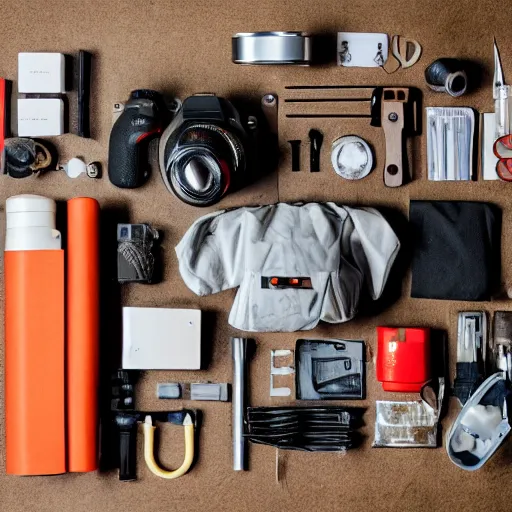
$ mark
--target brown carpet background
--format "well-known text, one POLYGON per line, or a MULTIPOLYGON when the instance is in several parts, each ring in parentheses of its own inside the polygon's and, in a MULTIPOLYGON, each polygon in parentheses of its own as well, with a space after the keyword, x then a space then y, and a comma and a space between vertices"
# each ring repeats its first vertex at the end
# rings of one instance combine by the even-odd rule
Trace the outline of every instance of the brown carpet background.
MULTIPOLYGON (((424 106, 469 106, 481 111, 492 111, 493 35, 497 36, 507 81, 512 84, 512 34, 509 28, 510 1, 409 2, 360 0, 355 2, 292 0, 248 2, 241 0, 170 0, 18 1, 0 0, 0 76, 16 80, 19 51, 55 51, 72 54, 83 48, 95 53, 92 106, 93 141, 67 134, 56 141, 63 160, 79 155, 106 163, 113 102, 126 99, 131 90, 142 87, 158 89, 180 97, 206 91, 226 95, 277 93, 283 98, 285 84, 384 84, 421 87, 424 93, 424 106), (231 34, 258 30, 307 30, 312 32, 363 31, 407 35, 423 44, 423 57, 415 67, 388 76, 380 69, 344 69, 331 65, 318 68, 242 67, 231 63, 231 34), (422 72, 434 59, 445 56, 473 59, 484 65, 483 88, 458 100, 426 91, 422 72)), ((375 400, 394 396, 384 394, 376 381, 372 361, 367 364, 366 439, 364 446, 345 455, 293 453, 281 454, 285 464, 285 483, 275 483, 275 450, 268 447, 250 447, 250 471, 236 474, 232 469, 231 440, 231 406, 224 403, 184 403, 202 410, 205 416, 200 434, 198 463, 188 475, 174 482, 156 478, 145 468, 140 445, 137 483, 120 483, 115 472, 24 478, 5 476, 4 423, 0 412, 0 511, 10 512, 225 511, 451 511, 511 510, 512 444, 510 439, 483 469, 475 473, 463 472, 450 462, 443 447, 435 450, 372 449, 375 400)), ((503 207, 502 274, 504 289, 512 285, 511 226, 512 203, 510 186, 501 182, 433 183, 426 180, 426 137, 414 139, 410 149, 414 165, 414 182, 394 191, 383 186, 384 139, 382 130, 370 127, 368 120, 286 120, 281 109, 279 128, 284 156, 278 172, 222 201, 219 207, 301 200, 333 200, 341 203, 388 206, 407 214, 410 199, 450 199, 491 201, 503 207), (339 179, 330 166, 330 145, 335 138, 349 134, 360 134, 374 146, 377 158, 374 172, 364 181, 352 183, 339 179), (314 126, 325 133, 320 174, 309 174, 308 130, 314 126), (302 173, 292 173, 287 139, 303 139, 302 173)), ((168 193, 156 172, 148 184, 136 190, 117 190, 105 177, 98 181, 82 177, 72 181, 60 172, 41 177, 21 180, 0 176, 1 235, 3 239, 5 198, 17 193, 36 193, 63 200, 76 196, 97 197, 105 212, 114 212, 125 221, 146 222, 163 231, 164 281, 156 286, 128 285, 122 288, 121 305, 144 306, 195 307, 211 313, 211 330, 202 343, 212 356, 206 372, 147 372, 138 388, 138 401, 140 408, 179 408, 180 402, 159 403, 154 396, 157 381, 231 381, 230 335, 240 334, 226 324, 235 291, 199 299, 180 280, 173 248, 191 223, 206 211, 184 205, 168 193)), ((314 337, 342 337, 366 340, 373 354, 376 325, 420 325, 448 330, 453 377, 457 311, 477 309, 511 309, 509 300, 478 304, 409 299, 410 275, 403 282, 402 299, 380 315, 334 326, 322 325, 307 335, 314 337)), ((269 398, 270 348, 291 348, 304 333, 280 334, 256 334, 257 352, 251 363, 251 401, 253 405, 279 404, 269 398)), ((182 430, 163 426, 160 459, 171 468, 181 462, 183 451, 182 430)), ((459 406, 451 400, 449 417, 444 420, 445 433, 459 406)), ((105 342, 109 345, 108 332, 118 330, 117 317, 112 315, 105 342)), ((0 359, 3 366, 3 328, 0 335, 0 359)))

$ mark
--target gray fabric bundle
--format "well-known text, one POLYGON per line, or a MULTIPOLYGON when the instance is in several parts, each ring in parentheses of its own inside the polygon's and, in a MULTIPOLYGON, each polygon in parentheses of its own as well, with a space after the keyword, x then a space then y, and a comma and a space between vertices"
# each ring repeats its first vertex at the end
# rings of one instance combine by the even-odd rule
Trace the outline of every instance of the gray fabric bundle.
POLYGON ((181 276, 188 287, 198 295, 207 295, 240 286, 229 317, 229 323, 236 328, 248 331, 289 332, 312 329, 322 320, 331 323, 346 322, 355 316, 364 287, 375 301, 382 293, 391 267, 400 247, 399 240, 384 217, 376 209, 341 206, 331 203, 283 204, 242 208, 209 214, 199 219, 192 225, 176 248, 181 276), (266 289, 261 286, 261 277, 311 277, 312 289, 266 289))

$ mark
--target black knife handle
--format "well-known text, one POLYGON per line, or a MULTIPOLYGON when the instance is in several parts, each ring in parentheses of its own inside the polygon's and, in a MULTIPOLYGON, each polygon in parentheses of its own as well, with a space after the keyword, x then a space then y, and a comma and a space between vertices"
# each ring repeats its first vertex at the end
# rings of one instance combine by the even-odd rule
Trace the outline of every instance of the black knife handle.
POLYGON ((81 49, 79 53, 78 100, 78 136, 86 138, 90 138, 90 104, 91 82, 92 54, 81 49))
POLYGON ((137 441, 137 423, 135 420, 132 425, 120 428, 119 433, 119 481, 131 481, 136 480, 136 463, 137 441))
POLYGON ((320 172, 320 152, 323 140, 323 136, 321 132, 315 129, 311 129, 309 132, 310 144, 310 172, 320 172))

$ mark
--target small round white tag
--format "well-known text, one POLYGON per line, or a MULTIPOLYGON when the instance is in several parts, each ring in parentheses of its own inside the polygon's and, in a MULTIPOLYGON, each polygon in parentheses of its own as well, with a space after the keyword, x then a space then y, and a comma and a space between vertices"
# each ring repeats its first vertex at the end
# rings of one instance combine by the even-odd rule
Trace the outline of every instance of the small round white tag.
POLYGON ((75 178, 86 172, 87 167, 84 161, 78 158, 73 158, 67 162, 63 167, 65 172, 71 178, 75 178))

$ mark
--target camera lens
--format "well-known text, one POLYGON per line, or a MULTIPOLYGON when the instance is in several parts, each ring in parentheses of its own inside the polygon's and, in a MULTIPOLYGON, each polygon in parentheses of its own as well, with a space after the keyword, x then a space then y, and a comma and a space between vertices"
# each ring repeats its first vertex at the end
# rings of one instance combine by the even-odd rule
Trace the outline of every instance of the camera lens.
POLYGON ((184 147, 175 152, 169 172, 171 184, 177 195, 185 201, 195 204, 204 204, 219 200, 222 196, 229 182, 229 171, 226 164, 219 160, 208 147, 184 147), (227 169, 227 173, 223 171, 223 167, 227 169))
MULTIPOLYGON (((250 147, 248 134, 240 119, 239 113, 229 101, 215 96, 202 94, 189 97, 184 100, 182 106, 162 135, 160 142, 159 155, 160 170, 167 189, 182 201, 195 206, 210 206, 220 201, 223 196, 245 184, 248 178, 246 170, 247 162, 246 149, 250 147)), ((253 119, 252 125, 257 126, 253 119)))
POLYGON ((238 138, 228 131, 213 124, 202 123, 200 124, 185 124, 175 137, 170 138, 167 144, 167 148, 172 148, 166 161, 166 171, 168 180, 174 192, 179 198, 188 203, 199 206, 211 205, 219 201, 227 191, 231 185, 233 174, 237 173, 245 165, 242 146, 238 138))
POLYGON ((203 160, 200 156, 192 157, 185 167, 183 177, 187 181, 191 188, 195 190, 199 193, 203 193, 210 189, 213 181, 211 169, 203 160))

